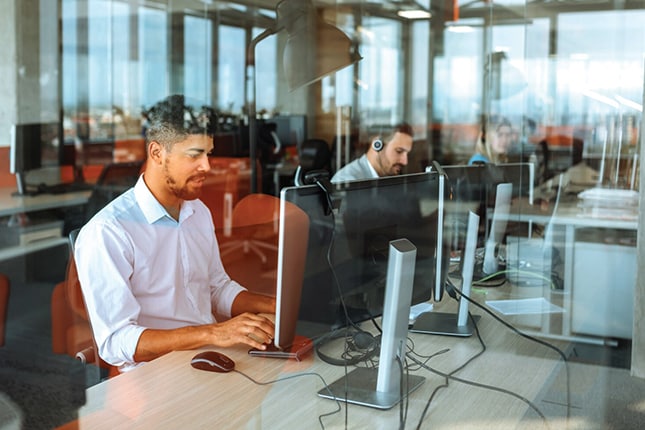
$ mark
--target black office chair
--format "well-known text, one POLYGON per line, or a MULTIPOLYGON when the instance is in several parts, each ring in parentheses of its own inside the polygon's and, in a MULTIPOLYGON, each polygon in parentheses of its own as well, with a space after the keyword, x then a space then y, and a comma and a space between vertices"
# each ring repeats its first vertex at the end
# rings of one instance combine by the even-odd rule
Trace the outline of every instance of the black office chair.
POLYGON ((305 184, 304 178, 308 173, 319 172, 331 176, 331 168, 332 154, 327 142, 321 139, 306 139, 300 146, 298 151, 299 163, 294 176, 294 185, 300 186, 305 184))
POLYGON ((141 172, 144 161, 134 161, 136 162, 114 163, 106 165, 103 169, 93 189, 88 201, 85 214, 85 221, 87 221, 101 209, 111 201, 135 184, 141 172))

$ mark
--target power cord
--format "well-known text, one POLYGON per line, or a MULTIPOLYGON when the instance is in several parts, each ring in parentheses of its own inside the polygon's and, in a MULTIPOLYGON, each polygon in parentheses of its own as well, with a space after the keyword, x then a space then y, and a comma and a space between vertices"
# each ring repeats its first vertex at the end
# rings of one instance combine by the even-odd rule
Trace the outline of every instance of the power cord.
MULTIPOLYGON (((436 394, 443 388, 447 388, 449 385, 449 379, 453 377, 457 373, 463 369, 486 351, 486 346, 479 331, 476 321, 469 312, 469 317, 473 325, 478 338, 482 347, 481 351, 480 351, 470 358, 460 366, 449 373, 445 379, 443 384, 435 388, 431 394, 421 415, 416 429, 420 429, 425 416, 436 394)), ((427 369, 427 359, 422 366, 427 369)), ((446 352, 449 350, 443 350, 434 355, 438 355, 440 353, 446 352)))
POLYGON ((528 399, 514 392, 502 388, 464 379, 454 376, 457 373, 463 369, 486 351, 486 347, 475 320, 470 312, 469 315, 473 324, 479 341, 483 349, 470 358, 463 364, 456 369, 447 374, 431 367, 412 356, 408 357, 420 366, 444 378, 445 383, 435 388, 427 402, 416 429, 420 429, 425 415, 430 406, 433 399, 438 392, 443 388, 448 387, 448 381, 452 380, 466 384, 503 393, 517 398, 525 403, 531 408, 540 416, 548 429, 548 422, 546 418, 539 408, 528 399))
MULTIPOLYGON (((320 379, 323 383, 324 387, 333 398, 333 395, 328 385, 324 379, 320 374, 312 372, 306 372, 294 374, 280 378, 268 381, 259 381, 244 373, 236 369, 232 371, 241 375, 253 383, 257 385, 264 386, 297 378, 308 376, 314 376, 320 379)), ((335 400, 337 407, 334 411, 322 414, 318 416, 318 420, 322 429, 325 429, 323 421, 323 418, 333 415, 340 412, 342 408, 339 401, 335 400)))
POLYGON ((448 279, 446 280, 446 290, 450 296, 458 300, 457 296, 465 298, 468 302, 473 304, 487 313, 502 324, 518 335, 555 351, 562 359, 565 367, 566 389, 566 417, 569 421, 571 408, 570 399, 570 378, 568 360, 564 352, 554 345, 536 338, 525 333, 518 329, 495 314, 485 306, 467 296, 448 279))

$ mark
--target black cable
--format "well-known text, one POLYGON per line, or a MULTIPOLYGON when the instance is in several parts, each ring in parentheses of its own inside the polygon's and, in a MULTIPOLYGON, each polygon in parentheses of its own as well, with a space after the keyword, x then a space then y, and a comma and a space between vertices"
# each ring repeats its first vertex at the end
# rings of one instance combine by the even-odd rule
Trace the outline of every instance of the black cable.
MULTIPOLYGON (((445 348, 441 350, 430 355, 425 356, 418 353, 414 350, 414 344, 413 340, 408 337, 408 341, 412 344, 408 349, 406 354, 407 356, 407 353, 411 353, 417 356, 418 357, 425 359, 424 363, 426 363, 431 359, 439 355, 449 352, 450 350, 449 348, 445 348)), ((410 370, 414 371, 419 369, 422 367, 413 368, 408 365, 407 365, 409 369, 410 370)))
MULTIPOLYGON (((324 379, 320 374, 311 372, 307 372, 294 374, 280 378, 268 381, 258 381, 246 374, 234 368, 233 371, 241 375, 257 385, 263 386, 270 385, 275 383, 306 376, 315 376, 319 378, 322 382, 325 388, 332 398, 334 398, 333 393, 324 379)), ((337 405, 337 409, 333 411, 323 414, 319 415, 318 419, 322 429, 324 430, 324 424, 322 420, 325 417, 333 415, 337 413, 342 409, 339 401, 335 399, 337 405)))
POLYGON ((452 289, 468 301, 486 312, 499 322, 520 336, 544 346, 553 350, 562 358, 565 367, 566 387, 566 417, 568 421, 570 417, 570 381, 568 360, 564 352, 554 345, 536 338, 525 333, 510 324, 495 314, 485 306, 484 306, 467 296, 448 279, 446 281, 447 287, 452 289))
MULTIPOLYGON (((329 188, 325 186, 325 184, 318 182, 317 185, 323 190, 328 206, 329 211, 325 213, 331 216, 332 226, 331 236, 327 250, 326 259, 338 291, 340 304, 344 313, 347 325, 350 325, 358 330, 362 330, 350 319, 342 292, 342 289, 332 262, 331 255, 336 234, 335 219, 333 208, 333 203, 331 200, 331 194, 329 188)), ((347 385, 348 379, 348 365, 346 361, 344 365, 345 381, 345 427, 347 430, 348 420, 348 389, 347 385)))
POLYGON ((425 369, 445 378, 473 386, 503 393, 519 399, 525 403, 541 417, 547 427, 549 427, 547 419, 541 411, 528 399, 516 393, 506 389, 498 387, 480 383, 474 381, 468 380, 444 373, 438 370, 424 364, 420 361, 413 357, 408 357, 425 369))
MULTIPOLYGON (((463 369, 473 361, 480 356, 486 351, 486 346, 482 338, 475 320, 473 316, 469 312, 469 317, 474 327, 482 349, 480 351, 470 358, 460 366, 449 373, 448 375, 452 376, 457 373, 463 369)), ((443 388, 448 388, 448 378, 446 378, 445 383, 435 388, 431 394, 421 415, 418 424, 417 429, 420 429, 425 416, 435 395, 443 388)), ((452 296, 453 295, 449 293, 452 296)))
POLYGON ((404 430, 407 417, 408 406, 409 402, 409 396, 405 394, 405 389, 409 387, 409 373, 403 364, 400 357, 397 356, 396 359, 400 371, 399 396, 400 400, 399 405, 399 429, 404 430), (406 376, 406 382, 404 386, 403 379, 406 376), (405 403, 404 400, 404 395, 405 397, 405 403))

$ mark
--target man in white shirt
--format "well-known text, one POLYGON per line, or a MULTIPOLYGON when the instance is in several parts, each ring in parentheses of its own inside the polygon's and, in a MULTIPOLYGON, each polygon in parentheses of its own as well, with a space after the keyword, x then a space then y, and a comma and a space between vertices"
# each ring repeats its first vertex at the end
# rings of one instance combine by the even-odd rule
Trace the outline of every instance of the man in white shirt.
POLYGON ((275 298, 250 293, 227 275, 221 261, 212 218, 208 208, 198 199, 209 167, 208 153, 213 150, 213 138, 205 133, 205 129, 194 122, 184 123, 184 96, 171 96, 156 106, 151 113, 146 140, 147 160, 145 169, 135 186, 114 200, 93 217, 81 230, 76 242, 74 255, 79 278, 99 353, 102 359, 124 371, 174 350, 192 349, 210 345, 222 347, 243 344, 262 349, 272 340, 275 330, 271 320, 259 314, 275 312, 275 298))
POLYGON ((408 162, 408 153, 412 150, 413 142, 413 132, 411 126, 405 123, 393 127, 390 133, 384 136, 377 136, 371 142, 370 146, 365 154, 349 163, 337 171, 332 177, 331 182, 342 182, 363 179, 368 179, 389 176, 399 175, 408 162))

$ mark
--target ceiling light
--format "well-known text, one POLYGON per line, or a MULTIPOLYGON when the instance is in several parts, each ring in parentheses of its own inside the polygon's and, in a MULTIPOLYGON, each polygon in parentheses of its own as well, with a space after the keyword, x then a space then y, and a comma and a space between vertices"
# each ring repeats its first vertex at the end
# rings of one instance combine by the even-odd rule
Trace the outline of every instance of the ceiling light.
POLYGON ((431 14, 430 12, 422 10, 401 10, 397 12, 398 16, 402 17, 403 18, 412 20, 419 19, 430 19, 432 15, 431 14))

